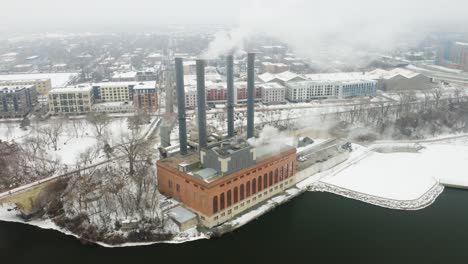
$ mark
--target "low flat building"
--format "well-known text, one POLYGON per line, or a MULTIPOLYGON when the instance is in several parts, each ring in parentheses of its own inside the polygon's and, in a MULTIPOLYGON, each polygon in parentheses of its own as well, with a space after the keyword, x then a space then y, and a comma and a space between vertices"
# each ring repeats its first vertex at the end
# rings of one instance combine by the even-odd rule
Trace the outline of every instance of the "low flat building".
POLYGON ((92 106, 94 102, 94 99, 92 91, 93 90, 91 85, 78 85, 80 86, 72 87, 56 88, 52 89, 49 93, 49 111, 53 114, 82 114, 90 112, 92 110, 92 106))
POLYGON ((115 72, 112 77, 112 81, 117 82, 135 81, 136 81, 137 72, 133 71, 128 71, 130 72, 115 72))
POLYGON ((180 231, 182 232, 190 228, 192 228, 196 226, 198 222, 197 217, 198 216, 182 206, 178 206, 169 210, 168 213, 169 217, 178 225, 180 231))
POLYGON ((37 98, 36 91, 34 85, 4 86, 0 85, 0 117, 4 118, 23 117, 32 111, 37 102, 37 98))
POLYGON ((133 112, 133 102, 131 101, 126 101, 124 102, 111 102, 97 103, 93 104, 91 108, 93 112, 117 113, 128 113, 133 112))

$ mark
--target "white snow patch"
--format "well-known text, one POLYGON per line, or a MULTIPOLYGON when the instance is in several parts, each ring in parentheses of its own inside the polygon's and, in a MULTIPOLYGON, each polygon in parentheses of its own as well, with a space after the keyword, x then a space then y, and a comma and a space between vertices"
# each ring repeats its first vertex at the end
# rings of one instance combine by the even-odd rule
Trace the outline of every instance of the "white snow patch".
POLYGON ((321 180, 323 182, 358 192, 383 198, 399 200, 413 200, 422 196, 436 184, 441 177, 460 178, 466 178, 465 168, 468 161, 468 146, 463 146, 440 144, 432 144, 427 146, 419 153, 390 153, 386 154, 374 153, 358 163, 352 165, 337 174, 327 177, 321 180))

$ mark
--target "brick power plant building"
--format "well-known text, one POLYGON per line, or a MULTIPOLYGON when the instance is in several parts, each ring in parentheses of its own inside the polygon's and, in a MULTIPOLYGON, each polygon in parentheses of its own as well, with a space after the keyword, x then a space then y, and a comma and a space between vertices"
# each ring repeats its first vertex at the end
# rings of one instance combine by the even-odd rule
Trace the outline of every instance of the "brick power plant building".
MULTIPOLYGON (((281 192, 295 184, 296 162, 296 149, 291 146, 266 145, 252 146, 244 139, 236 138, 234 130, 234 99, 233 76, 233 56, 227 56, 227 107, 228 137, 217 142, 207 143, 205 99, 204 60, 197 60, 196 67, 197 74, 198 126, 199 141, 188 146, 187 138, 185 108, 184 100, 185 96, 182 59, 176 57, 176 81, 178 101, 178 110, 180 151, 168 157, 164 157, 157 162, 157 174, 160 193, 179 200, 187 207, 198 215, 198 222, 207 227, 213 227, 224 222, 281 192)), ((248 73, 247 138, 254 138, 254 66, 255 54, 251 53, 248 56, 248 73)))

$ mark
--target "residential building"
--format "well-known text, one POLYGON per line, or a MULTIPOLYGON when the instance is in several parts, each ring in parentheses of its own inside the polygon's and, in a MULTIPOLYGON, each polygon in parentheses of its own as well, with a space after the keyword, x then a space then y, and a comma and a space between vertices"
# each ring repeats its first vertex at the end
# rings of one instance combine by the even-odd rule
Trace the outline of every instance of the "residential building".
POLYGON ((92 84, 93 88, 93 92, 95 100, 105 102, 119 102, 130 101, 132 98, 133 88, 136 84, 136 82, 103 82, 101 83, 96 83, 92 84))
MULTIPOLYGON (((227 87, 225 83, 220 83, 206 82, 206 102, 211 104, 222 103, 226 103, 227 99, 227 87)), ((195 108, 197 105, 197 94, 195 85, 185 85, 185 106, 188 108, 195 108)), ((245 103, 247 100, 247 82, 234 82, 234 89, 235 93, 234 95, 236 103, 245 103)), ((262 101, 262 91, 260 85, 256 85, 255 90, 255 101, 262 101)))
POLYGON ((41 95, 47 95, 49 91, 52 87, 51 83, 51 79, 47 78, 43 78, 39 79, 20 79, 4 80, 0 80, 0 86, 26 86, 31 85, 35 86, 36 92, 41 95))
POLYGON ((450 52, 450 61, 456 65, 457 65, 457 68, 463 70, 468 71, 468 43, 462 42, 455 42, 450 52))
POLYGON ((158 107, 158 99, 157 94, 156 87, 148 84, 149 83, 139 83, 133 87, 133 101, 134 111, 138 112, 142 111, 143 112, 148 112, 153 113, 157 111, 158 107))
POLYGON ((334 81, 324 80, 322 81, 312 80, 288 83, 287 86, 286 98, 290 101, 295 102, 303 102, 318 99, 336 98, 341 99, 353 97, 371 96, 375 96, 377 87, 377 81, 371 80, 361 80, 339 81, 334 81))
POLYGON ((185 86, 185 107, 190 108, 196 108, 197 104, 197 93, 196 86, 185 86))
POLYGON ((261 90, 261 99, 263 103, 268 104, 280 103, 285 102, 286 88, 280 84, 276 83, 266 83, 259 85, 259 86, 261 90))
POLYGON ((0 85, 0 117, 4 118, 9 117, 22 117, 32 111, 37 102, 37 98, 36 91, 34 85, 29 85, 7 86, 0 85))
POLYGON ((93 89, 91 85, 78 85, 80 86, 72 87, 56 88, 52 89, 49 93, 49 111, 53 114, 80 114, 90 112, 92 108, 94 102, 93 89))

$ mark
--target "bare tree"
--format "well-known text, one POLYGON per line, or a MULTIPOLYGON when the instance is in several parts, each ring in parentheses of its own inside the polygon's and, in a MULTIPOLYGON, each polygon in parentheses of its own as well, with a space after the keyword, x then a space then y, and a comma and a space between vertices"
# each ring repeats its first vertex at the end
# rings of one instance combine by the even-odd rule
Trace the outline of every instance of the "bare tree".
POLYGON ((37 127, 37 131, 41 134, 45 136, 50 144, 52 144, 53 147, 56 152, 58 148, 58 142, 59 138, 63 132, 63 121, 60 117, 56 119, 52 119, 50 124, 37 127))
POLYGON ((89 123, 93 125, 95 129, 97 137, 101 137, 103 134, 104 130, 108 127, 111 122, 111 118, 109 117, 107 113, 101 113, 91 112, 87 114, 86 119, 89 123))

